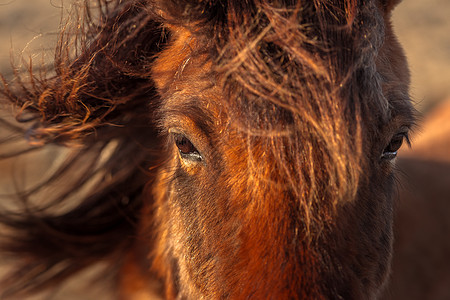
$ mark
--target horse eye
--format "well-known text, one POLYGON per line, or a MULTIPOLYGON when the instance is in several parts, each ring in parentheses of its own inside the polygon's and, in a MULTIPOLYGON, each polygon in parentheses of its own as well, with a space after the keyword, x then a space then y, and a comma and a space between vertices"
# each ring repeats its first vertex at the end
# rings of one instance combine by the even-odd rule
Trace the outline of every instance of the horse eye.
POLYGON ((401 133, 397 134, 393 137, 388 145, 384 150, 382 155, 381 158, 386 160, 390 160, 394 159, 397 155, 398 150, 399 150, 402 145, 405 138, 407 139, 407 134, 405 133, 401 133))
POLYGON ((174 138, 175 144, 177 147, 182 158, 185 159, 193 160, 198 161, 202 160, 202 157, 198 151, 189 139, 182 134, 173 134, 174 138))

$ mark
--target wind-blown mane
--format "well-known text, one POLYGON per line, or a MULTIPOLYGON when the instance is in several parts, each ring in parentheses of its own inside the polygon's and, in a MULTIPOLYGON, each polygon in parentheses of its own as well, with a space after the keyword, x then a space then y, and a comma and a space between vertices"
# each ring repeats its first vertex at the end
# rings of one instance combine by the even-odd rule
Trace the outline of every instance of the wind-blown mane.
MULTIPOLYGON (((0 220, 11 233, 3 238, 1 251, 25 259, 4 285, 10 287, 4 294, 30 293, 55 284, 99 260, 106 260, 114 267, 120 267, 129 251, 148 252, 152 276, 162 279, 166 297, 184 296, 249 297, 279 296, 288 298, 305 297, 361 297, 364 292, 376 294, 385 281, 390 259, 391 211, 387 202, 372 204, 370 194, 390 194, 387 182, 372 186, 380 169, 374 162, 390 139, 382 135, 393 121, 405 115, 409 121, 397 121, 410 127, 412 110, 408 101, 407 80, 378 66, 378 58, 391 55, 390 50, 382 50, 384 41, 391 35, 384 19, 393 7, 392 1, 312 1, 307 3, 294 1, 98 1, 99 7, 86 7, 86 13, 74 43, 70 31, 63 35, 57 50, 54 75, 38 79, 32 72, 25 83, 17 75, 15 84, 3 81, 2 95, 19 106, 19 119, 26 112, 26 122, 33 122, 26 134, 33 144, 77 144, 80 150, 43 185, 62 178, 71 178, 45 208, 26 205, 33 191, 19 194, 25 206, 23 211, 1 211, 0 220), (213 149, 226 149, 209 162, 219 172, 215 178, 224 185, 209 189, 205 181, 202 193, 195 190, 187 196, 173 196, 179 175, 170 159, 170 132, 165 124, 180 118, 180 110, 207 135, 213 149), (96 180, 100 183, 75 200, 80 203, 69 211, 55 214, 54 206, 73 200, 72 194, 96 180), (188 238, 175 230, 174 220, 189 220, 193 227, 188 238), (199 247, 214 240, 219 232, 224 238, 205 252, 199 247), (231 193, 230 199, 206 198, 207 190, 211 195, 231 193), (246 271, 238 276, 230 271, 233 264, 246 271), (227 148, 223 140, 236 141, 236 148, 227 148), (213 130, 217 127, 228 134, 220 137, 213 130), (374 141, 385 143, 378 149, 373 147, 374 141), (372 271, 358 284, 366 269, 372 271), (196 207, 192 198, 205 205, 196 207), (172 244, 178 233, 179 246, 172 244), (184 261, 189 255, 198 261, 184 261), (373 219, 385 211, 383 219, 373 219), (76 172, 79 164, 88 166, 76 172), (374 238, 380 247, 372 248, 374 238), (271 277, 277 280, 265 286, 271 277), (242 285, 254 281, 260 285, 242 285), (200 288, 193 282, 203 282, 200 288)), ((183 187, 194 185, 190 178, 183 187)))
MULTIPOLYGON (((60 281, 98 260, 105 259, 120 261, 123 253, 131 244, 139 214, 145 185, 153 177, 147 170, 159 159, 155 149, 159 142, 154 138, 158 132, 151 126, 152 118, 148 115, 150 106, 156 105, 157 99, 152 81, 148 79, 149 73, 148 68, 154 55, 165 38, 160 27, 137 2, 120 3, 122 2, 100 2, 101 7, 87 8, 99 16, 94 21, 87 14, 78 45, 72 42, 71 31, 63 34, 59 43, 55 64, 55 75, 48 78, 37 78, 35 74, 30 74, 29 84, 16 77, 17 84, 4 83, 2 93, 21 108, 17 118, 33 124, 26 134, 33 144, 77 144, 79 149, 55 173, 47 182, 43 182, 37 190, 58 180, 65 183, 59 192, 45 201, 55 206, 64 201, 78 201, 73 210, 59 214, 52 213, 51 206, 46 209, 25 206, 23 212, 1 211, 0 222, 14 230, 2 239, 2 250, 16 256, 24 255, 26 259, 13 276, 7 278, 5 294, 20 292, 32 292, 60 281), (75 200, 71 196, 96 178, 100 184, 75 200), (111 153, 101 165, 95 164, 108 145, 111 153), (81 54, 71 57, 75 46, 81 54), (24 277, 24 273, 34 275, 24 277)), ((19 195, 25 203, 34 191, 25 191, 19 195)))

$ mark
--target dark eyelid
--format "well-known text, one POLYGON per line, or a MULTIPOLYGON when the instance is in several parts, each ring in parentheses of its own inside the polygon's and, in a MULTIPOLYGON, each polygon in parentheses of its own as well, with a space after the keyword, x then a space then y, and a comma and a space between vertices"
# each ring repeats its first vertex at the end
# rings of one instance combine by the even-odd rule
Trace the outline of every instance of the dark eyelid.
POLYGON ((403 135, 408 146, 409 147, 411 147, 411 143, 409 135, 409 131, 405 132, 404 131, 403 135))
POLYGON ((205 111, 198 106, 197 102, 201 102, 202 101, 196 98, 193 98, 185 100, 187 103, 175 107, 171 107, 171 105, 163 107, 161 113, 165 116, 163 120, 163 126, 166 128, 174 128, 178 129, 181 125, 182 129, 186 124, 193 126, 209 139, 211 133, 211 129, 214 123, 214 118, 208 113, 210 112, 205 111))
POLYGON ((196 145, 195 138, 194 138, 189 134, 184 131, 185 130, 180 129, 177 127, 173 127, 171 128, 170 128, 166 131, 172 136, 183 136, 189 140, 194 146, 197 150, 198 149, 196 145))
POLYGON ((409 148, 410 146, 411 148, 411 143, 409 135, 410 131, 410 128, 406 126, 403 126, 395 136, 402 136, 406 142, 409 148))

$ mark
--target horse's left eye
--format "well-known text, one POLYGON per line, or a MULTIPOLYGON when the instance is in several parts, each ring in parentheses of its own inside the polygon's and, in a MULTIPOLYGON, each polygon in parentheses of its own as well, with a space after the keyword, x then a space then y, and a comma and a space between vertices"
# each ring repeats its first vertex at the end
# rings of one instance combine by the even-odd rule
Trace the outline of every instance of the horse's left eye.
POLYGON ((197 161, 201 161, 202 157, 198 151, 192 143, 187 137, 182 134, 174 133, 176 134, 173 134, 176 147, 177 147, 182 158, 197 161))
POLYGON ((399 150, 402 145, 405 138, 407 139, 407 134, 405 133, 400 133, 398 134, 397 134, 393 137, 388 145, 383 151, 381 158, 387 160, 391 160, 395 158, 396 158, 398 150, 399 150))

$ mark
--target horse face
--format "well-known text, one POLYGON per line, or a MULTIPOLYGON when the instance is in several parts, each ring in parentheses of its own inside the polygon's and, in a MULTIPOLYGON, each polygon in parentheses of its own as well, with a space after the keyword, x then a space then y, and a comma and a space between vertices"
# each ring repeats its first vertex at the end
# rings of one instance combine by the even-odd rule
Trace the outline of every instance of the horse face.
MULTIPOLYGON (((140 218, 140 239, 136 239, 133 249, 139 260, 150 260, 153 270, 163 279, 166 298, 195 299, 238 298, 271 299, 374 298, 383 286, 389 269, 392 239, 392 203, 395 156, 411 125, 412 110, 408 98, 408 73, 405 59, 392 31, 388 16, 396 0, 362 1, 239 1, 170 1, 112 1, 99 1, 99 22, 80 26, 81 55, 73 59, 68 55, 72 42, 62 43, 56 61, 55 76, 43 81, 31 79, 29 89, 18 79, 18 93, 5 84, 1 92, 41 120, 30 129, 30 137, 42 142, 69 142, 79 140, 87 146, 72 162, 83 161, 83 157, 102 158, 105 145, 117 143, 116 149, 99 168, 105 169, 105 184, 87 194, 72 211, 55 216, 51 210, 47 215, 39 209, 21 215, 1 213, 0 222, 16 230, 18 235, 0 249, 27 258, 4 286, 13 286, 12 291, 33 291, 63 280, 83 267, 106 257, 116 266, 119 256, 128 251, 136 229, 129 221, 140 218), (142 257, 142 247, 151 249, 149 256, 142 257), (148 110, 141 109, 149 101, 148 110), (150 166, 150 173, 141 172, 150 166)), ((50 203, 68 202, 86 181, 98 178, 97 166, 89 166, 54 198, 50 203)), ((146 284, 129 276, 126 263, 123 274, 128 290, 146 284)), ((75 162, 56 170, 71 178, 75 162)))
MULTIPOLYGON (((280 91, 279 95, 298 99, 291 106, 263 94, 257 73, 239 73, 239 66, 245 66, 245 62, 231 59, 238 66, 230 71, 217 60, 211 59, 209 41, 188 27, 170 26, 172 37, 167 48, 159 54, 153 68, 153 76, 163 101, 159 112, 162 135, 166 141, 168 155, 154 188, 159 234, 155 256, 160 258, 154 268, 165 278, 167 297, 208 298, 214 297, 295 298, 318 298, 327 297, 362 298, 376 295, 385 281, 391 256, 392 226, 393 167, 395 156, 411 125, 411 109, 408 98, 408 71, 402 51, 392 32, 388 17, 393 4, 381 3, 372 6, 370 12, 378 16, 366 33, 373 37, 361 37, 360 46, 368 51, 359 58, 364 62, 349 74, 348 70, 333 78, 320 77, 321 65, 317 64, 311 77, 304 77, 302 66, 288 74, 300 83, 321 85, 305 92, 299 86, 298 96, 280 91), (235 71, 241 81, 230 79, 235 71), (338 91, 342 84, 349 92, 338 91), (321 88, 328 90, 321 95, 321 88), (347 80, 337 81, 347 76, 347 80)), ((338 74, 343 54, 338 52, 338 58, 325 67, 338 74)), ((265 66, 261 66, 261 76, 265 75, 265 66)), ((286 77, 284 83, 295 85, 286 77)), ((293 50, 303 51, 300 46, 293 50)))

